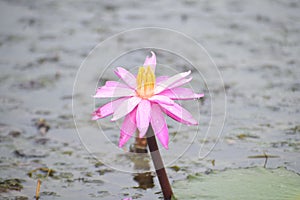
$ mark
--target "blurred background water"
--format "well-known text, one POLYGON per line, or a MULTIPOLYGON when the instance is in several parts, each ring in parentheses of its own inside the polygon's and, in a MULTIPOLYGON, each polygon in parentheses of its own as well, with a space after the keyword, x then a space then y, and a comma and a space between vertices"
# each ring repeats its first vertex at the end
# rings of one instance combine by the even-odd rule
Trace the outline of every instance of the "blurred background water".
MULTIPOLYGON (((299 49, 300 37, 300 2, 295 0, 279 1, 268 0, 242 1, 231 0, 205 1, 186 0, 176 1, 139 1, 135 2, 115 1, 80 1, 76 0, 56 1, 52 0, 36 1, 0 0, 0 109, 1 113, 0 122, 0 195, 2 199, 33 199, 37 180, 42 177, 41 199, 119 199, 129 196, 139 199, 156 199, 161 197, 160 189, 154 173, 127 173, 111 168, 100 162, 87 152, 78 138, 72 115, 72 95, 73 85, 78 68, 87 55, 98 43, 115 34, 133 28, 153 26, 172 29, 185 33, 203 45, 208 51, 219 68, 223 78, 227 96, 227 109, 226 122, 222 136, 213 151, 203 160, 197 158, 199 149, 192 145, 186 156, 169 165, 167 169, 171 182, 182 179, 191 173, 204 172, 215 169, 263 166, 266 160, 255 155, 274 155, 268 159, 266 167, 273 168, 281 166, 300 174, 300 121, 299 114, 300 90, 299 49), (48 168, 54 171, 45 178, 48 168)), ((142 163, 142 168, 150 168, 152 164, 147 157, 141 163, 124 153, 120 153, 120 157, 111 159, 116 165, 131 168, 142 163)), ((190 141, 184 128, 178 134, 171 128, 174 146, 190 141)), ((118 139, 118 129, 107 121, 103 123, 105 133, 116 143, 118 139)), ((206 97, 200 104, 203 115, 203 126, 207 126, 206 118, 209 114, 210 103, 206 97)), ((218 139, 214 134, 202 141, 196 141, 212 146, 218 139)), ((81 122, 87 134, 96 127, 94 122, 81 122)), ((134 41, 125 41, 119 43, 130 47, 134 41)), ((165 160, 172 159, 172 155, 166 153, 165 160)), ((201 78, 196 77, 193 83, 201 82, 201 78)), ((214 98, 219 98, 217 89, 214 93, 214 98)), ((159 55, 168 62, 162 51, 159 55)), ((117 50, 118 45, 111 48, 117 50)))

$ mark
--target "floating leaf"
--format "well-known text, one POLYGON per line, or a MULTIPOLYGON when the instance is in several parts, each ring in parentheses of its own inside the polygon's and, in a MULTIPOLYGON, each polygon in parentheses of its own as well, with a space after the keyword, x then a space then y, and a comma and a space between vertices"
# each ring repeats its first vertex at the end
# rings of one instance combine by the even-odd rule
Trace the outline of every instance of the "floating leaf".
POLYGON ((258 168, 236 169, 230 169, 223 171, 216 171, 208 175, 194 175, 192 179, 190 178, 180 181, 175 182, 173 185, 174 193, 177 198, 187 200, 191 199, 204 200, 230 200, 234 199, 251 200, 263 200, 267 199, 278 200, 296 200, 300 199, 300 176, 293 172, 289 171, 284 168, 268 169, 257 167, 258 168))

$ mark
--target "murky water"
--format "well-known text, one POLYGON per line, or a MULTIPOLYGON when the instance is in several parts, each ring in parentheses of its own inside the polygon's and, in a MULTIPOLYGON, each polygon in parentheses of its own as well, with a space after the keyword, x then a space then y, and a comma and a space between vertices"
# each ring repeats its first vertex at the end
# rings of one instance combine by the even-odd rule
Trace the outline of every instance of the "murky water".
MULTIPOLYGON (((300 3, 296 1, 195 1, 191 0, 179 1, 154 1, 131 3, 120 1, 109 2, 87 1, 10 1, 1 0, 0 5, 0 64, 1 68, 0 83, 1 116, 0 121, 0 196, 4 199, 33 199, 38 178, 42 179, 41 192, 41 199, 119 199, 129 196, 139 199, 156 199, 161 197, 160 188, 154 173, 131 174, 110 168, 97 160, 83 148, 75 129, 72 114, 72 95, 73 85, 78 68, 91 49, 100 42, 113 34, 132 28, 150 26, 156 26, 178 30, 190 36, 201 43, 209 52, 220 69, 225 85, 227 96, 227 116, 223 134, 213 151, 204 159, 198 159, 199 144, 205 143, 204 148, 209 149, 218 138, 212 134, 204 141, 198 137, 183 157, 170 164, 167 170, 171 181, 184 179, 187 174, 215 169, 261 166, 265 165, 265 158, 255 155, 271 155, 265 167, 274 168, 280 165, 300 174, 300 122, 299 118, 300 86, 299 56, 300 52, 300 3), (54 170, 46 179, 48 168, 54 170)), ((141 163, 127 156, 123 150, 113 162, 128 169, 138 166, 144 169, 152 168, 152 163, 144 156, 145 161, 141 163)), ((192 136, 185 133, 194 128, 183 127, 180 133, 171 128, 173 146, 187 145, 192 136)), ((210 102, 207 97, 203 102, 199 102, 203 123, 203 129, 208 126, 210 102)), ((118 139, 118 129, 104 119, 104 131, 115 144, 118 139)), ((85 121, 80 124, 87 133, 95 131, 95 123, 85 121)), ((173 160, 174 155, 163 151, 164 160, 173 160)), ((120 45, 130 46, 133 41, 120 41, 120 45)), ((221 97, 217 90, 213 92, 215 98, 221 97)), ((202 80, 196 77, 194 83, 202 80)), ((103 157, 111 156, 106 153, 103 157)))

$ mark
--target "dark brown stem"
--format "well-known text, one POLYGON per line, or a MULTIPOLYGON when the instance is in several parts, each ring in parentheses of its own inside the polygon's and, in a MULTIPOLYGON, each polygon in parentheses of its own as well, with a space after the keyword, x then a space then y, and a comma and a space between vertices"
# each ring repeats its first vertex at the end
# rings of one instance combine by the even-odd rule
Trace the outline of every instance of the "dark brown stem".
POLYGON ((163 194, 165 200, 171 200, 173 194, 164 166, 157 144, 155 136, 153 130, 151 126, 150 125, 146 135, 147 139, 147 141, 151 156, 156 172, 163 194))

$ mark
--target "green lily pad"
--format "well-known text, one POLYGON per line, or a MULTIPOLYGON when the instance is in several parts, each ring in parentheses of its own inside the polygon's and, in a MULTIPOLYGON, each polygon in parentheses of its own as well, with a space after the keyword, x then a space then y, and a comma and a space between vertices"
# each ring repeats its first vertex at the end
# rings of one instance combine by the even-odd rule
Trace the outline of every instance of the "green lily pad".
POLYGON ((202 174, 197 174, 191 179, 176 181, 173 185, 174 193, 177 199, 182 199, 187 200, 191 199, 204 200, 253 200, 264 200, 268 199, 277 200, 300 200, 300 178, 299 174, 289 171, 284 168, 270 169, 260 168, 256 168, 238 169, 230 169, 223 171, 214 171, 208 175, 202 174))

